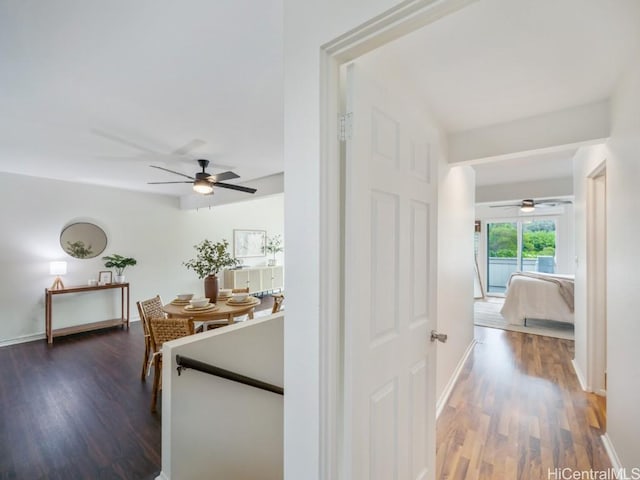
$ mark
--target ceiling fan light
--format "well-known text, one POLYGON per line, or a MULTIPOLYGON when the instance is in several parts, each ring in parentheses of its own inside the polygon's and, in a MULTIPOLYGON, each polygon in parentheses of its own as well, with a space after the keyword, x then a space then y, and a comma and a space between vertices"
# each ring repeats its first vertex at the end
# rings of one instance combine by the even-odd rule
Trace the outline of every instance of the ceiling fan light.
POLYGON ((213 191, 213 187, 211 183, 206 180, 203 180, 199 179, 194 182, 193 189, 196 192, 202 194, 211 194, 213 191))
POLYGON ((530 213, 534 211, 535 209, 535 202, 531 199, 525 199, 524 201, 523 199, 521 206, 520 211, 524 213, 530 213))

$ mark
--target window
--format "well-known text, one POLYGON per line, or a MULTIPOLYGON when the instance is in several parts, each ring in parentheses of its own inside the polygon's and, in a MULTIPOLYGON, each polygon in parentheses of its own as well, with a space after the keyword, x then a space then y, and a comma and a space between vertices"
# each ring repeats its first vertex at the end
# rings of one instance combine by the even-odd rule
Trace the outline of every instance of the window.
POLYGON ((527 271, 551 273, 555 273, 556 225, 556 221, 552 219, 548 220, 522 220, 510 222, 503 222, 487 223, 487 293, 501 293, 505 292, 511 274, 517 271, 527 271))

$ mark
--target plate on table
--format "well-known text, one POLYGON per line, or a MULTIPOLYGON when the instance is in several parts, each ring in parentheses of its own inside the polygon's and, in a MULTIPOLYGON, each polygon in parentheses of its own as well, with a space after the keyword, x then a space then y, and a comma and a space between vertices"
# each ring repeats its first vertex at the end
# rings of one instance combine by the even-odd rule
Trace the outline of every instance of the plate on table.
POLYGON ((170 303, 173 305, 179 305, 177 306, 184 305, 189 305, 190 301, 188 300, 181 300, 176 298, 170 303))
POLYGON ((253 303, 257 300, 255 297, 250 296, 242 302, 234 301, 233 298, 232 298, 226 302, 228 304, 226 305, 239 306, 249 305, 253 303))
POLYGON ((214 310, 218 308, 216 304, 212 304, 210 303, 206 305, 201 307, 195 307, 191 305, 186 305, 184 308, 185 311, 190 312, 196 313, 197 312, 206 312, 214 310))

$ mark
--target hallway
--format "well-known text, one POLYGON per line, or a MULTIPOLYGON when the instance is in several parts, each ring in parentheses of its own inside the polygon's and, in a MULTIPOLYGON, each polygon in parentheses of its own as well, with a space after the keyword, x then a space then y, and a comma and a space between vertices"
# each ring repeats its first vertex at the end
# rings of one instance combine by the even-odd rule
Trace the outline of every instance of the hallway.
POLYGON ((511 479, 534 480, 554 478, 554 469, 568 468, 581 471, 602 470, 612 467, 599 436, 605 432, 604 398, 581 391, 571 363, 573 355, 573 341, 475 326, 475 338, 479 341, 466 363, 455 387, 437 422, 437 479, 511 479))

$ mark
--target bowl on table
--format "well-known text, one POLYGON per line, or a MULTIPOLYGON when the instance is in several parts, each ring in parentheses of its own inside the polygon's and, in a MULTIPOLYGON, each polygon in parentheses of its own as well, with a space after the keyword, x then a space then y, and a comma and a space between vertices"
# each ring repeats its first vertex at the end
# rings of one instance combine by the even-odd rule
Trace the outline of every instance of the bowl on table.
POLYGON ((208 298, 195 298, 190 300, 190 305, 195 308, 200 308, 205 306, 210 303, 208 298))
POLYGON ((218 293, 219 296, 222 297, 230 297, 232 293, 232 289, 220 289, 218 293))
POLYGON ((185 301, 189 301, 193 298, 193 294, 191 293, 189 294, 179 294, 176 296, 178 300, 185 301))
POLYGON ((247 301, 249 294, 245 292, 240 292, 242 293, 234 293, 233 292, 231 301, 234 303, 241 303, 247 301))

